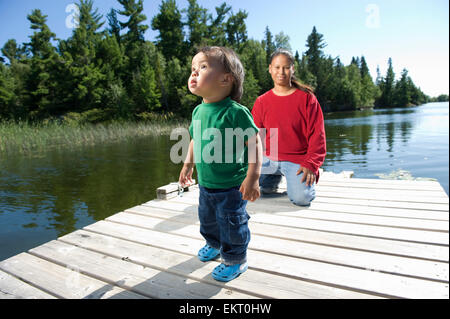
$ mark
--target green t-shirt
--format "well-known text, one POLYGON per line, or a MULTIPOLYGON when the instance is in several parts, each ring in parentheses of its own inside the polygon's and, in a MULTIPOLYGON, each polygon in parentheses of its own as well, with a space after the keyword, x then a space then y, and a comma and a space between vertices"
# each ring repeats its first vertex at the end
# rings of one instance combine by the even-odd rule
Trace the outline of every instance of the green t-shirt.
POLYGON ((194 141, 194 159, 197 169, 198 181, 201 186, 214 189, 223 189, 238 186, 242 183, 246 176, 248 167, 248 148, 245 144, 249 138, 255 135, 259 130, 255 124, 250 111, 244 106, 243 106, 228 97, 220 102, 212 103, 202 103, 195 108, 192 114, 192 122, 189 129, 191 136, 194 141))

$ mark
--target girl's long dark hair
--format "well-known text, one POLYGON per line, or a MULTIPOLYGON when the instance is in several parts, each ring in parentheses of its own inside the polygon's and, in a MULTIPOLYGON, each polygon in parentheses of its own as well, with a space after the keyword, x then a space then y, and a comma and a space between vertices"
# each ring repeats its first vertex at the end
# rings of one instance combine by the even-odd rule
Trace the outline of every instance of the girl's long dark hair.
MULTIPOLYGON (((293 75, 292 76, 291 81, 291 85, 298 89, 308 93, 314 94, 314 89, 311 87, 302 83, 293 75)), ((273 59, 277 56, 282 54, 282 55, 286 56, 291 64, 292 65, 296 64, 295 63, 295 59, 291 52, 287 50, 279 48, 274 52, 273 52, 271 56, 270 63, 272 63, 273 59)))

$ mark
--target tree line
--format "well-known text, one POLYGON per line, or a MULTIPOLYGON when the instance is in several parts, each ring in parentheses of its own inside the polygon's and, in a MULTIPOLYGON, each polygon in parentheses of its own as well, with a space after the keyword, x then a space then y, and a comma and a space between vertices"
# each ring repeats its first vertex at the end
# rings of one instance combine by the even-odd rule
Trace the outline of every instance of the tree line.
MULTIPOLYGON (((47 16, 38 9, 33 10, 27 17, 33 32, 28 43, 19 44, 13 39, 8 40, 0 50, 6 59, 0 58, 0 119, 39 121, 51 119, 61 119, 79 122, 100 122, 117 119, 134 120, 158 120, 162 118, 181 117, 188 118, 200 99, 189 93, 187 86, 191 61, 198 48, 205 45, 231 46, 240 56, 246 71, 242 104, 251 108, 257 96, 272 88, 272 84, 268 69, 271 54, 278 48, 290 49, 289 36, 281 32, 274 36, 267 26, 262 41, 248 38, 246 24, 247 12, 240 10, 236 13, 225 2, 216 8, 214 13, 199 5, 196 0, 190 0, 187 8, 180 11, 175 0, 162 0, 158 13, 146 24, 147 18, 143 13, 143 0, 117 0, 122 9, 111 9, 105 19, 94 6, 93 0, 79 0, 78 24, 68 39, 58 39, 46 24, 47 16), (145 40, 144 34, 149 27, 159 32, 154 42, 145 40)), ((430 100, 412 81, 404 69, 396 82, 391 59, 385 76, 378 74, 374 84, 364 56, 354 57, 349 65, 343 65, 339 58, 326 55, 324 37, 314 27, 306 42, 307 52, 295 52, 296 76, 304 83, 312 86, 324 111, 351 110, 363 107, 400 107, 421 104, 430 100)))

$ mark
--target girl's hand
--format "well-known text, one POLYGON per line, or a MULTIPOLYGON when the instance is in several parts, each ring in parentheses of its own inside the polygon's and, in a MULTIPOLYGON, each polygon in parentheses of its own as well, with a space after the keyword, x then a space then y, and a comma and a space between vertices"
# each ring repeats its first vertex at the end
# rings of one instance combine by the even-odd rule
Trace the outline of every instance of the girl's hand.
POLYGON ((186 163, 183 167, 180 173, 179 180, 179 184, 184 187, 185 186, 190 184, 187 182, 193 183, 192 179, 193 169, 194 166, 195 165, 186 163))
POLYGON ((313 185, 314 181, 315 183, 316 177, 315 175, 312 171, 305 167, 301 167, 297 172, 297 175, 303 173, 303 176, 301 182, 302 183, 306 181, 306 185, 308 186, 313 185))
POLYGON ((260 197, 259 178, 254 179, 250 178, 247 176, 243 182, 240 188, 240 192, 241 192, 243 196, 242 197, 243 200, 248 200, 252 202, 256 200, 260 197))

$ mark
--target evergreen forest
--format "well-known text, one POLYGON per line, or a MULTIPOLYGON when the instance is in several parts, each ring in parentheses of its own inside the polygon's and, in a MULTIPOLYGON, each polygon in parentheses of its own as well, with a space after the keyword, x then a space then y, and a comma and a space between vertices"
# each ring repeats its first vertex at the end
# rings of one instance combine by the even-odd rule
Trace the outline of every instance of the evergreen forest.
MULTIPOLYGON (((47 16, 37 8, 27 16, 30 26, 29 42, 20 44, 13 39, 8 40, 0 50, 4 57, 0 57, 0 120, 38 122, 53 120, 80 123, 97 123, 117 120, 146 121, 156 121, 173 118, 189 118, 193 109, 201 100, 188 91, 187 82, 190 72, 192 58, 200 47, 207 45, 229 46, 238 53, 245 67, 246 76, 241 104, 251 108, 257 96, 272 88, 272 81, 268 72, 269 56, 278 48, 292 49, 289 42, 289 36, 283 33, 272 35, 269 25, 260 33, 264 35, 262 40, 250 39, 247 33, 246 20, 249 13, 241 10, 235 12, 225 2, 212 12, 200 6, 196 0, 189 0, 188 8, 181 10, 175 0, 163 0, 154 16, 150 18, 143 14, 143 0, 117 0, 122 9, 111 9, 105 17, 99 14, 93 0, 79 0, 77 25, 68 39, 58 39, 47 24, 47 16), (145 40, 144 35, 148 28, 157 31, 158 35, 154 41, 145 40)), ((388 69, 386 75, 377 74, 374 82, 364 57, 354 57, 349 65, 344 65, 338 58, 325 54, 326 42, 324 36, 314 27, 306 40, 306 52, 294 51, 296 74, 300 81, 312 87, 324 111, 352 110, 369 107, 401 107, 422 104, 431 100, 413 82, 406 69, 401 71, 399 79, 395 80, 393 62, 387 58, 388 69)), ((442 96, 438 99, 448 100, 448 96, 442 96)))

